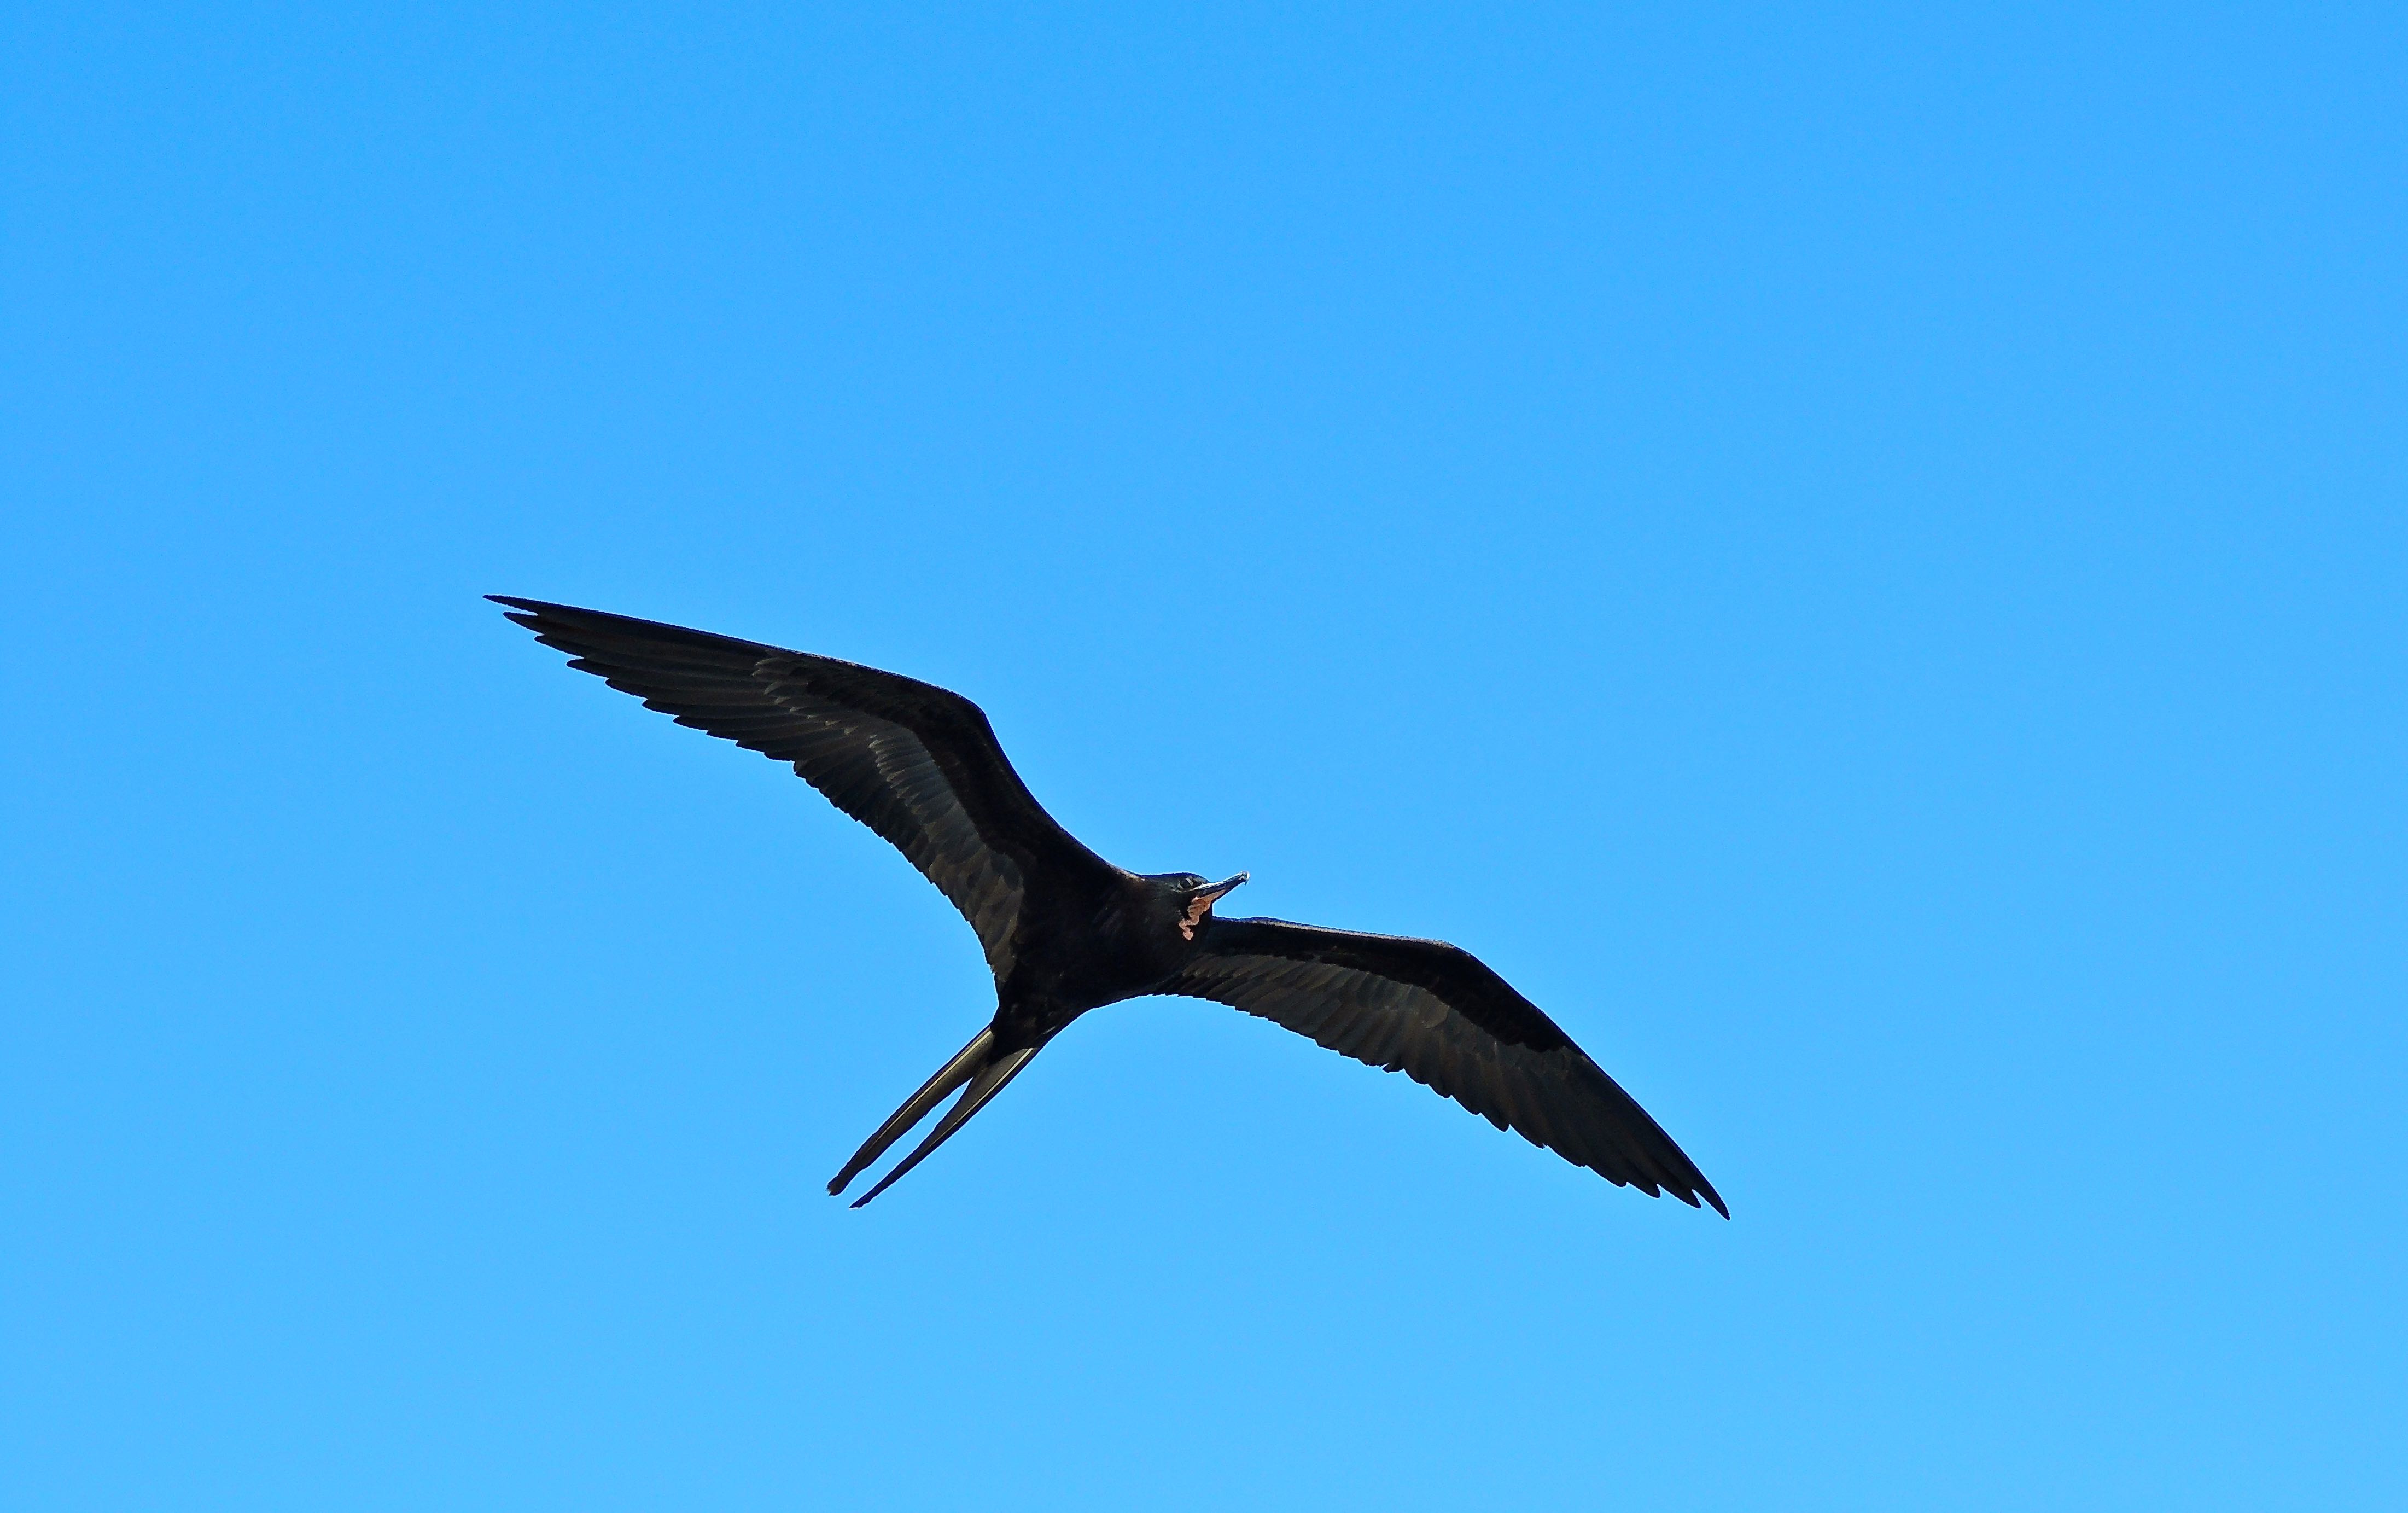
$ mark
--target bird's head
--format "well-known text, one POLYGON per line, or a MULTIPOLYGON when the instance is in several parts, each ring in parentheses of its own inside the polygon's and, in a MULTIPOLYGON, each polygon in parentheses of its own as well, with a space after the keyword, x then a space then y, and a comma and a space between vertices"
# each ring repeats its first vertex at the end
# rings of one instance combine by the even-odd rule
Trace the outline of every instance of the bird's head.
POLYGON ((1154 880, 1167 886, 1169 901, 1178 910, 1177 928, 1183 940, 1194 940, 1197 929, 1220 898, 1247 881, 1249 873, 1241 872, 1217 883, 1209 882, 1203 876, 1190 872, 1172 874, 1154 880))

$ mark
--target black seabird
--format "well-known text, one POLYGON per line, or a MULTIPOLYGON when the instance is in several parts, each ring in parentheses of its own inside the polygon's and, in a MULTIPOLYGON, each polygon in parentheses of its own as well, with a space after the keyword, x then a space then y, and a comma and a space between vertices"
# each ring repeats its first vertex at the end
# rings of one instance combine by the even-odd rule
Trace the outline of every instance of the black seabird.
POLYGON ((859 1208, 922 1160, 997 1094, 1059 1030, 1088 1010, 1145 994, 1209 999, 1271 1020, 1375 1067, 1398 1072, 1615 1183, 1729 1212, 1713 1187, 1667 1133, 1548 1016, 1476 958, 1446 943, 1328 929, 1264 918, 1221 919, 1212 908, 1248 874, 1211 883, 1197 873, 1135 874, 1105 861, 1055 823, 1020 781, 979 707, 946 689, 856 664, 671 626, 535 600, 494 595, 514 620, 589 672, 686 725, 788 763, 839 808, 896 845, 957 907, 980 938, 999 1000, 991 1022, 884 1122, 828 1185, 835 1195, 958 1088, 960 1096, 918 1146, 853 1204, 859 1208))

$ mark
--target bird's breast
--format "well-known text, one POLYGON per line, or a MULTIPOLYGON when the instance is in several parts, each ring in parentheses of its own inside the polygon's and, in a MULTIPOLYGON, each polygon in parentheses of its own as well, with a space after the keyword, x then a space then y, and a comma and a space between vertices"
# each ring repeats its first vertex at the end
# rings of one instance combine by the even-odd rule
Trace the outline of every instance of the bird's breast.
POLYGON ((1025 932, 1017 949, 1014 973, 1004 986, 1004 997, 1054 1001, 1079 1012, 1152 991, 1176 973, 1194 947, 1172 932, 1151 927, 1125 909, 1105 907, 1067 929, 1058 920, 1040 923, 1040 929, 1025 932))

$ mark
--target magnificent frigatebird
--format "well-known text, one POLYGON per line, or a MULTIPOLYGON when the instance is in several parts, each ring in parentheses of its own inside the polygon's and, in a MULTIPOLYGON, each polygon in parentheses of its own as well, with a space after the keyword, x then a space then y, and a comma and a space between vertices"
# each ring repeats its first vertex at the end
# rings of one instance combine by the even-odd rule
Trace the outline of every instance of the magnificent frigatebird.
POLYGON ((1212 908, 1248 874, 1211 883, 1197 873, 1135 874, 1105 861, 1055 823, 1020 780, 980 708, 949 690, 850 662, 619 615, 495 595, 513 619, 581 669, 686 725, 785 762, 844 812, 898 847, 969 921, 993 972, 999 1003, 990 1023, 882 1124, 828 1186, 836 1195, 957 1088, 961 1095, 921 1144, 853 1204, 862 1206, 923 1160, 999 1092, 1057 1032, 1088 1010, 1146 994, 1202 997, 1267 1018, 1364 1062, 1413 1079, 1613 1182, 1729 1212, 1713 1187, 1666 1132, 1546 1015, 1470 954, 1446 943, 1335 930, 1266 918, 1220 918, 1212 908))

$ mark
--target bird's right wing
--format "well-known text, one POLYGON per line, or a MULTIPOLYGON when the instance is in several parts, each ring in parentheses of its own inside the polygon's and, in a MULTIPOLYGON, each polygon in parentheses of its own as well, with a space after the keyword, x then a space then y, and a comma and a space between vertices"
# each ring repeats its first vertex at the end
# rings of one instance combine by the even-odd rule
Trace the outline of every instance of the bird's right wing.
POLYGON ((1276 920, 1208 918, 1192 962, 1159 991, 1214 1001, 1271 1020, 1368 1064, 1405 1074, 1474 1112, 1610 1179, 1655 1195, 1664 1190, 1697 1207, 1701 1197, 1727 1218, 1728 1210, 1711 1184, 1660 1126, 1546 1016, 1478 958, 1445 943, 1325 929, 1276 920))
POLYGON ((544 643, 570 654, 571 664, 690 726, 785 762, 838 806, 894 844, 949 899, 973 927, 998 983, 1011 973, 1015 927, 1029 886, 1070 872, 1111 869, 1044 812, 1013 770, 979 707, 949 690, 860 665, 652 622, 523 598, 493 597, 544 643))

